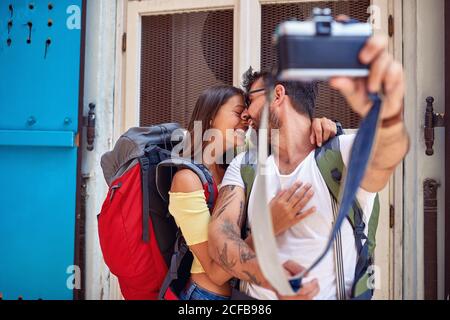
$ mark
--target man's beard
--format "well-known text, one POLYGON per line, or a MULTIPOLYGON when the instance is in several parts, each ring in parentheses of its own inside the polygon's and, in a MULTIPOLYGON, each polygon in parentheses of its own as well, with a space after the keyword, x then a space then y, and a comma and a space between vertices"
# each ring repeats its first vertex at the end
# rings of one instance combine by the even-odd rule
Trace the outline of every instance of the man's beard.
MULTIPOLYGON (((281 125, 281 121, 277 115, 276 114, 276 113, 271 110, 269 112, 269 129, 280 129, 281 125)), ((252 126, 255 131, 259 131, 258 130, 260 126, 260 122, 262 114, 263 108, 262 108, 255 119, 252 118, 253 125, 252 126)))

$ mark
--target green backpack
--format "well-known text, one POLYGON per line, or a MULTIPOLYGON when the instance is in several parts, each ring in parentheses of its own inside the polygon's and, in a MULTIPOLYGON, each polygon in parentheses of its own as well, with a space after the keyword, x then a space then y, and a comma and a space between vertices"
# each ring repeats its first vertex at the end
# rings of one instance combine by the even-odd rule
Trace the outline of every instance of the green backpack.
MULTIPOLYGON (((378 224, 380 207, 379 196, 377 193, 374 204, 368 227, 368 234, 364 234, 365 228, 365 223, 363 219, 363 212, 357 200, 354 201, 353 206, 347 217, 354 231, 355 240, 358 256, 355 272, 355 280, 352 287, 352 299, 359 300, 370 300, 373 296, 373 287, 371 284, 374 274, 374 257, 376 242, 376 233, 378 224)), ((339 191, 344 169, 345 168, 340 149, 339 138, 335 137, 320 148, 316 149, 315 158, 320 172, 327 185, 331 196, 335 199, 339 199, 339 191)), ((240 166, 240 172, 245 185, 246 201, 247 210, 251 192, 256 175, 256 156, 255 152, 247 151, 240 166)), ((241 234, 244 238, 246 234, 241 234)))

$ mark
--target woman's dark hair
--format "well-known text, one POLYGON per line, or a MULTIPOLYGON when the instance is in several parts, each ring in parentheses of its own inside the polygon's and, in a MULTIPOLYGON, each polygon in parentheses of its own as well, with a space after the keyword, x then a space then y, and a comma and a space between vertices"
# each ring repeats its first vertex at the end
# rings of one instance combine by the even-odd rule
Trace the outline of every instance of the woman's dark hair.
POLYGON ((244 96, 243 90, 229 85, 220 85, 209 88, 202 92, 197 101, 187 128, 191 143, 187 150, 185 150, 184 156, 188 156, 193 159, 196 151, 203 150, 206 144, 203 140, 204 133, 211 128, 211 122, 216 116, 221 107, 231 98, 237 95, 244 96), (200 150, 199 145, 195 145, 194 134, 194 123, 197 121, 201 121, 202 127, 201 140, 202 142, 200 150), (188 150, 191 154, 186 154, 188 150))

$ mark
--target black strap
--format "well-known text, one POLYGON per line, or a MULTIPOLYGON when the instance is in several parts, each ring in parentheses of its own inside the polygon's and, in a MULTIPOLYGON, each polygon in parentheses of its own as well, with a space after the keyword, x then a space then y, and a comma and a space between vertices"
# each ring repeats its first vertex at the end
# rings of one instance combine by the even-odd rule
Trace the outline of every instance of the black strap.
POLYGON ((335 122, 337 130, 337 132, 336 136, 339 136, 345 134, 342 124, 338 121, 336 120, 333 122, 335 122))
POLYGON ((148 178, 150 164, 149 160, 146 156, 142 156, 139 160, 141 167, 142 191, 143 210, 142 214, 143 220, 143 234, 142 238, 144 242, 148 243, 149 241, 149 199, 149 176, 148 178))
POLYGON ((209 209, 211 213, 214 207, 215 199, 216 195, 215 194, 214 181, 212 176, 208 169, 203 165, 196 163, 192 160, 192 164, 198 167, 203 173, 208 183, 208 190, 209 196, 207 200, 208 209, 209 209))
POLYGON ((158 299, 160 300, 164 300, 165 295, 167 291, 171 285, 174 280, 178 279, 178 270, 183 259, 189 249, 182 235, 180 229, 177 234, 177 238, 175 243, 174 252, 171 258, 171 261, 168 272, 162 284, 159 294, 158 299))

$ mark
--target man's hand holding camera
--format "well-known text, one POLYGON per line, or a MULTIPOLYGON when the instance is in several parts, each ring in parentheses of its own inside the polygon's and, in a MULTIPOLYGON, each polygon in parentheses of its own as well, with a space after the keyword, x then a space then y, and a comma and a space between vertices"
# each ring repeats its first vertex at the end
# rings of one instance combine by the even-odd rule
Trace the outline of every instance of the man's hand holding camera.
POLYGON ((354 111, 363 117, 367 114, 372 106, 372 102, 369 99, 368 93, 377 93, 383 90, 384 96, 384 103, 381 115, 381 120, 394 118, 402 113, 404 92, 404 75, 402 65, 394 60, 394 58, 387 52, 388 40, 386 36, 379 35, 370 38, 360 54, 360 59, 363 64, 370 65, 370 74, 368 78, 337 78, 331 79, 330 83, 332 87, 340 91, 347 100, 354 111))
MULTIPOLYGON (((380 119, 380 127, 377 137, 377 142, 372 160, 362 186, 366 191, 378 192, 385 186, 393 170, 406 153, 408 146, 408 138, 403 121, 403 101, 405 88, 404 81, 404 73, 402 65, 398 62, 387 52, 388 40, 386 36, 378 35, 370 38, 360 53, 359 57, 362 63, 370 66, 370 75, 366 78, 355 78, 339 77, 330 79, 330 85, 341 92, 348 102, 352 109, 362 117, 367 115, 373 103, 369 97, 369 93, 383 93, 383 104, 380 119)), ((313 299, 319 289, 318 284, 316 280, 306 286, 293 297, 283 297, 278 295, 279 299, 313 299)), ((304 268, 290 260, 284 267, 288 270, 294 270, 298 271, 304 268)))
POLYGON ((372 106, 372 102, 369 98, 369 93, 383 93, 383 103, 380 118, 380 125, 372 158, 361 186, 366 190, 372 192, 382 191, 394 169, 403 158, 409 148, 408 137, 403 121, 403 102, 405 90, 403 66, 387 52, 388 44, 388 37, 381 35, 377 35, 370 38, 360 53, 359 59, 362 63, 370 66, 370 75, 366 78, 351 78, 339 77, 330 80, 330 85, 341 92, 348 102, 352 109, 362 117, 366 116, 372 106))

